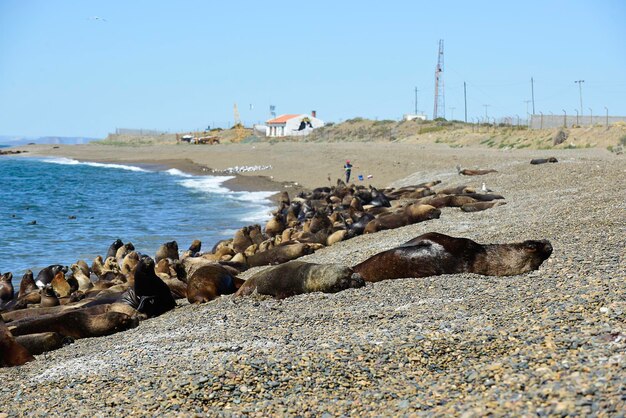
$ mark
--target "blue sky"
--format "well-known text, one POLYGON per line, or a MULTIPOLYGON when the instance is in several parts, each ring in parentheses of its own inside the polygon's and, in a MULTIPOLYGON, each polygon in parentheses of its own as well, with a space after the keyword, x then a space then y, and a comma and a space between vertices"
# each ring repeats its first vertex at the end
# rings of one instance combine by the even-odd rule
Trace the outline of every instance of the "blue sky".
POLYGON ((418 88, 418 108, 432 118, 435 68, 439 38, 445 41, 444 74, 447 118, 463 119, 463 81, 467 82, 468 117, 485 116, 485 103, 489 117, 525 116, 531 93, 530 77, 534 78, 536 112, 573 114, 580 107, 578 85, 573 82, 582 78, 583 113, 603 114, 606 105, 612 115, 626 115, 626 4, 623 0, 492 2, 353 1, 271 2, 245 1, 140 1, 0 0, 0 135, 46 135, 103 137, 117 127, 176 131, 233 124, 233 104, 237 102, 242 120, 248 125, 269 119, 269 104, 275 105, 277 113, 305 113, 315 109, 322 120, 337 122, 354 117, 396 119, 414 110, 414 88, 418 88))

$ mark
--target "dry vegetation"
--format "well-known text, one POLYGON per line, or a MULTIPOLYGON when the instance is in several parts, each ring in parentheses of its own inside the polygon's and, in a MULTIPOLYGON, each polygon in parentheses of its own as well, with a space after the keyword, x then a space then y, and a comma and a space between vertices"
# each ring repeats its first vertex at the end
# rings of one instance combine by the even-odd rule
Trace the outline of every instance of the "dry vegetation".
MULTIPOLYGON (((614 123, 607 128, 599 125, 561 129, 530 130, 525 126, 495 125, 476 125, 459 122, 436 121, 415 121, 371 120, 360 118, 354 118, 338 124, 331 124, 316 130, 307 137, 263 138, 252 136, 252 129, 245 129, 243 142, 265 141, 272 142, 376 142, 437 143, 446 144, 454 148, 473 146, 500 149, 602 148, 620 152, 626 144, 626 123, 614 123), (564 139, 560 144, 557 138, 564 139)), ((158 136, 135 136, 110 134, 101 144, 126 145, 170 144, 176 142, 175 134, 166 134, 158 136)), ((221 143, 237 142, 237 132, 232 129, 215 129, 207 134, 219 137, 221 143)))

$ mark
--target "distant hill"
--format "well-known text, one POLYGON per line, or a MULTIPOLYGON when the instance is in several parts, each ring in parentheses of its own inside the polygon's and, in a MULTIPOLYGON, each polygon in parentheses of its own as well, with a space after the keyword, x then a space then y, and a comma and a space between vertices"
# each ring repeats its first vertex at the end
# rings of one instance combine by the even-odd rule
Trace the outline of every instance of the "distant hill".
POLYGON ((31 143, 42 144, 64 144, 68 145, 73 144, 84 144, 93 141, 98 140, 97 138, 79 137, 65 137, 55 136, 35 137, 21 136, 13 135, 15 136, 0 135, 0 144, 7 146, 11 146, 22 145, 31 143))

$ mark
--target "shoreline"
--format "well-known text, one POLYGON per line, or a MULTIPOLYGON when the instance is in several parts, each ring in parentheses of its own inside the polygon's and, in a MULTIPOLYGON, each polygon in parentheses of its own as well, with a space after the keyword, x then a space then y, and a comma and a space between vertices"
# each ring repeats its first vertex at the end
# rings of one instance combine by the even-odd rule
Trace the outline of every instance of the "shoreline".
MULTIPOLYGON (((354 265, 379 252, 401 244, 421 234, 433 231, 474 240, 482 244, 516 242, 528 239, 549 239, 555 250, 538 270, 518 276, 496 277, 461 274, 384 281, 332 294, 313 293, 280 300, 257 297, 237 299, 228 295, 202 305, 179 304, 175 310, 141 323, 139 327, 106 337, 77 340, 74 344, 36 357, 36 361, 5 371, 5 386, 0 399, 11 416, 82 413, 86 415, 166 415, 205 416, 228 415, 379 416, 592 415, 604 411, 610 415, 626 408, 623 390, 626 341, 626 266, 622 261, 626 243, 624 195, 626 187, 624 158, 599 149, 546 151, 418 148, 419 165, 411 165, 416 154, 392 147, 381 159, 386 165, 393 157, 401 164, 389 173, 389 183, 400 187, 426 180, 443 180, 442 186, 465 184, 478 188, 483 183, 506 198, 507 204, 483 212, 465 213, 456 208, 443 208, 441 218, 396 229, 358 236, 299 258, 306 262, 354 265), (495 168, 499 172, 477 177, 458 176, 456 164, 466 168, 495 168), (529 165, 530 157, 557 156, 557 164, 529 165)), ((332 162, 320 160, 319 173, 309 171, 309 161, 291 160, 292 168, 277 167, 271 172, 275 179, 292 174, 295 182, 310 174, 309 184, 325 185, 326 169, 332 162)), ((243 156, 248 161, 271 159, 270 154, 243 156)), ((376 162, 379 156, 375 151, 369 161, 376 162)), ((384 170, 375 179, 386 178, 384 170)), ((253 270, 240 276, 247 279, 253 270)))

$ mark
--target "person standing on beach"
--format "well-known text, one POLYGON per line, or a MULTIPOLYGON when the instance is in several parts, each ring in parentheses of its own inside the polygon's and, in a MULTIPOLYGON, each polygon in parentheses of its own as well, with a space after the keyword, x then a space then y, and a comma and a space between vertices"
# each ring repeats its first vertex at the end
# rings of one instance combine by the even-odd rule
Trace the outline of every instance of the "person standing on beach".
POLYGON ((346 176, 346 184, 348 184, 350 179, 352 166, 350 162, 350 160, 346 160, 346 165, 345 163, 344 168, 346 176))

